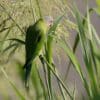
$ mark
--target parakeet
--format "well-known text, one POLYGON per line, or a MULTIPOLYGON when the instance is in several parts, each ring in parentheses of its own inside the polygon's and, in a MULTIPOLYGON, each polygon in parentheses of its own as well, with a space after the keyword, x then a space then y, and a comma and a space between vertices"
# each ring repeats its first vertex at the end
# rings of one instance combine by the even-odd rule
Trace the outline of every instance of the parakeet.
POLYGON ((34 60, 39 54, 41 50, 42 49, 46 39, 46 34, 48 29, 51 24, 50 25, 51 21, 50 20, 46 21, 41 18, 33 25, 29 26, 29 27, 26 32, 25 47, 26 55, 26 59, 24 67, 25 73, 25 86, 28 87, 28 83, 27 82, 30 75, 32 65, 32 61, 34 61, 34 60))

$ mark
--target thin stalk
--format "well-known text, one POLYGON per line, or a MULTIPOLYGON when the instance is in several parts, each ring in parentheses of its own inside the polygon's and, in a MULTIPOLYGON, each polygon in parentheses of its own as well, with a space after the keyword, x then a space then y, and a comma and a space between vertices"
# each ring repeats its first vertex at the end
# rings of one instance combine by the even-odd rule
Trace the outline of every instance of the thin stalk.
POLYGON ((48 84, 48 82, 46 72, 46 67, 43 59, 40 55, 39 57, 41 62, 43 66, 44 76, 47 89, 49 98, 51 98, 50 91, 48 84))
MULTIPOLYGON (((52 48, 53 37, 51 37, 49 36, 47 41, 46 50, 46 58, 49 64, 52 65, 52 48)), ((52 92, 53 94, 52 89, 51 81, 52 79, 51 74, 52 74, 50 69, 51 68, 47 67, 48 73, 48 82, 51 95, 52 100, 53 99, 53 95, 52 92)), ((48 65, 47 64, 47 66, 48 66, 48 65)), ((53 67, 54 66, 52 66, 52 67, 53 67)))
POLYGON ((41 19, 42 17, 42 15, 40 7, 39 2, 40 1, 36 0, 37 5, 39 10, 39 15, 41 19))
POLYGON ((43 58, 44 60, 52 72, 60 83, 61 83, 62 87, 63 87, 70 98, 72 100, 73 100, 73 97, 68 90, 63 82, 60 78, 57 72, 56 68, 55 67, 55 72, 52 67, 47 61, 44 56, 43 58))
MULTIPOLYGON (((75 53, 78 45, 79 43, 79 35, 77 33, 75 40, 73 47, 73 52, 75 53)), ((68 65, 65 76, 64 81, 67 80, 68 75, 70 70, 70 67, 72 63, 73 62, 69 61, 68 65)))
POLYGON ((0 51, 2 51, 2 48, 5 41, 11 30, 13 26, 13 23, 11 26, 7 31, 4 37, 3 36, 3 40, 1 42, 0 51))
POLYGON ((45 87, 41 78, 41 76, 36 66, 37 71, 40 81, 41 86, 43 90, 43 95, 45 99, 46 100, 47 99, 45 87))
POLYGON ((25 33, 21 28, 11 16, 1 4, 0 5, 4 11, 8 16, 15 24, 22 33, 25 34, 25 33))
POLYGON ((32 13, 32 15, 35 23, 36 20, 33 7, 32 4, 32 0, 30 0, 30 5, 32 13))
POLYGON ((63 98, 63 100, 67 100, 65 98, 64 92, 62 86, 59 81, 58 79, 57 81, 58 85, 63 98))

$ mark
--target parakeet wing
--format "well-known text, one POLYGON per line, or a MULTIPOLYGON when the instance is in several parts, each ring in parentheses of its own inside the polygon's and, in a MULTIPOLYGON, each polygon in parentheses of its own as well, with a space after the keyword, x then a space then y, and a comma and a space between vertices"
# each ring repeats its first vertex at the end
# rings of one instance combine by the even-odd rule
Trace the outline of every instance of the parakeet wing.
POLYGON ((37 27, 37 23, 35 24, 34 25, 29 27, 26 34, 26 48, 25 46, 26 50, 26 61, 28 62, 34 59, 38 54, 44 42, 43 43, 44 39, 44 36, 43 31, 39 28, 37 27))

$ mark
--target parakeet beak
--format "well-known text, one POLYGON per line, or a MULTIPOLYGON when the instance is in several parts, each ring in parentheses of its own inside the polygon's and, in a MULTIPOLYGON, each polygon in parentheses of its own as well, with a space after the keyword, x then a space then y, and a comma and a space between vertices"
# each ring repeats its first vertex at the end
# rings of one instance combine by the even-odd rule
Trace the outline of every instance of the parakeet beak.
POLYGON ((49 29, 53 24, 53 18, 50 16, 45 16, 44 20, 45 20, 48 27, 49 29))

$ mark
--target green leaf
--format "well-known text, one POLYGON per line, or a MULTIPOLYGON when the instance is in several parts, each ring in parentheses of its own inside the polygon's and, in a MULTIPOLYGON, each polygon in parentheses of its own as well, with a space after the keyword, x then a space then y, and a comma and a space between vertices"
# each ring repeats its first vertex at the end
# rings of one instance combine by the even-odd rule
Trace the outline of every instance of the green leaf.
POLYGON ((84 61, 88 74, 90 82, 89 86, 88 88, 87 83, 88 82, 84 81, 85 85, 84 85, 86 88, 88 94, 91 100, 92 97, 95 97, 96 92, 98 95, 98 90, 97 79, 94 69, 97 70, 96 59, 95 61, 93 47, 95 47, 96 43, 94 46, 94 43, 93 43, 95 39, 94 40, 92 28, 90 20, 90 16, 88 6, 87 9, 87 15, 85 17, 86 22, 86 26, 84 26, 81 19, 82 19, 82 17, 80 13, 77 8, 77 6, 74 10, 75 14, 78 27, 79 38, 80 40, 82 51, 82 53, 84 61))
POLYGON ((34 64, 32 66, 32 72, 31 77, 32 83, 36 93, 36 99, 38 100, 44 96, 43 93, 43 87, 41 86, 41 82, 40 77, 38 71, 37 66, 35 62, 33 62, 34 64))
POLYGON ((82 72, 81 67, 76 57, 73 52, 63 40, 61 41, 59 41, 59 45, 66 53, 70 59, 72 63, 75 67, 75 68, 79 74, 82 80, 84 79, 82 72))
POLYGON ((92 31, 95 41, 99 46, 100 44, 100 39, 94 27, 92 26, 94 25, 91 25, 92 29, 92 31))
MULTIPOLYGON (((73 52, 74 54, 80 41, 79 40, 79 34, 77 34, 75 38, 74 44, 73 47, 73 52)), ((68 66, 66 72, 66 74, 64 80, 66 80, 70 69, 71 63, 71 61, 69 61, 68 66)))
MULTIPOLYGON (((53 37, 50 35, 54 35, 57 27, 62 18, 63 18, 64 14, 60 16, 54 21, 54 23, 51 27, 48 32, 47 42, 45 48, 46 54, 46 58, 48 62, 48 63, 52 65, 53 61, 52 47, 53 43, 53 37)), ((48 68, 48 81, 49 85, 48 86, 50 90, 51 96, 53 98, 52 88, 51 83, 51 73, 49 67, 48 68)))
POLYGON ((64 17, 65 13, 64 14, 60 16, 56 19, 51 27, 48 32, 48 34, 55 34, 56 29, 58 25, 62 19, 64 17))
POLYGON ((73 100, 73 98, 71 94, 68 89, 67 89, 65 84, 63 82, 59 76, 58 72, 55 66, 55 70, 53 69, 51 63, 50 65, 44 56, 43 59, 50 69, 57 79, 62 86, 63 88, 66 92, 70 98, 72 100, 73 100))

